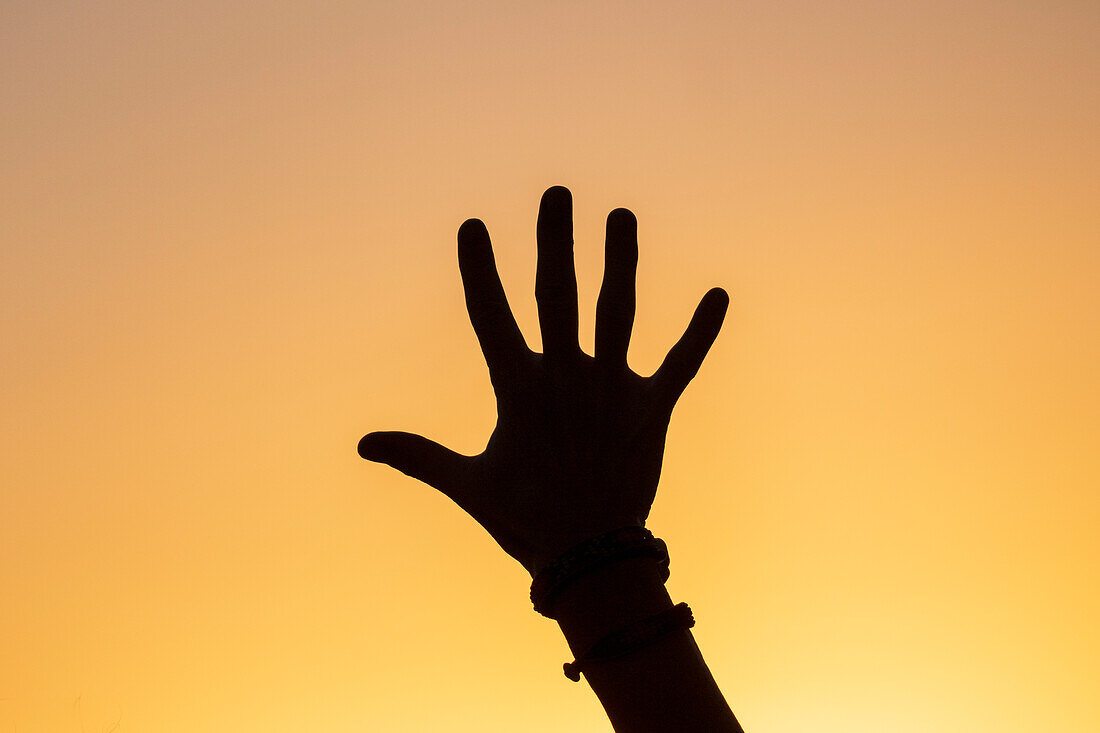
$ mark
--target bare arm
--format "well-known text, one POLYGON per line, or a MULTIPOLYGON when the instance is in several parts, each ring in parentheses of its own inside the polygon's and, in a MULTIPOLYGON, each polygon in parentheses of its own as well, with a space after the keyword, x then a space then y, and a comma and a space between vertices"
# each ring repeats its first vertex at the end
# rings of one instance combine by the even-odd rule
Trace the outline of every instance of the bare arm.
MULTIPOLYGON (((487 230, 476 218, 464 222, 458 233, 458 255, 469 315, 487 362, 498 405, 498 422, 482 454, 463 456, 420 436, 399 432, 374 432, 361 439, 358 452, 366 459, 383 462, 442 491, 481 524, 507 553, 534 574, 576 544, 616 528, 644 525, 656 492, 668 423, 675 402, 699 368, 722 323, 729 299, 719 287, 704 295, 686 331, 654 375, 642 378, 627 367, 626 355, 634 318, 637 223, 631 212, 618 208, 608 216, 604 279, 597 304, 595 356, 586 355, 578 345, 577 290, 573 259, 572 202, 569 190, 554 186, 543 195, 537 225, 538 260, 535 289, 543 347, 541 354, 530 351, 512 315, 498 275, 487 230)), ((646 731, 741 731, 688 631, 680 631, 619 660, 595 664, 584 672, 618 733, 646 731)), ((640 558, 613 564, 568 586, 555 604, 554 613, 572 650, 579 655, 609 632, 672 606, 653 559, 640 558)))
MULTIPOLYGON (((690 631, 683 631, 660 640, 624 658, 592 665, 584 674, 608 715, 618 733, 665 732, 669 731, 730 733, 742 731, 706 665, 690 631)), ((669 608, 672 604, 658 573, 656 561, 650 558, 636 558, 613 565, 572 585, 555 605, 555 614, 573 653, 579 655, 594 642, 615 628, 669 608)))

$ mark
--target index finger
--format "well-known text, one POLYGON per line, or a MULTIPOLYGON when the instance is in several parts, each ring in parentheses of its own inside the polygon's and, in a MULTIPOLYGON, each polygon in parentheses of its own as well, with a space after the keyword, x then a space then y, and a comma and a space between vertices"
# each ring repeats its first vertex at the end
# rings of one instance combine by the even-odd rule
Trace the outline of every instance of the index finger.
POLYGON ((499 387, 499 381, 518 357, 527 350, 525 340, 513 316, 497 271, 489 236, 484 224, 479 219, 470 219, 463 223, 458 232, 458 257, 467 308, 473 328, 481 346, 494 385, 499 387))

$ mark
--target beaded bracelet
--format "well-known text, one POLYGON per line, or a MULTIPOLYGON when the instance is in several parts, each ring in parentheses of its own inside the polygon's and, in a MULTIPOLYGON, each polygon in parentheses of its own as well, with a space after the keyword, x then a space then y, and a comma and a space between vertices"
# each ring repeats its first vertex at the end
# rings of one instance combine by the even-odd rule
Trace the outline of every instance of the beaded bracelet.
POLYGON ((660 613, 619 629, 596 642, 588 652, 571 663, 564 663, 564 675, 571 680, 577 682, 583 669, 591 664, 617 659, 628 655, 676 631, 690 629, 696 624, 690 608, 686 603, 680 603, 660 613))
POLYGON ((570 549, 536 574, 531 585, 531 600, 535 610, 545 616, 552 618, 549 611, 553 602, 564 588, 579 578, 607 565, 630 558, 648 556, 657 558, 663 582, 669 577, 669 556, 664 541, 654 537, 650 531, 643 527, 632 526, 618 529, 590 539, 570 549))

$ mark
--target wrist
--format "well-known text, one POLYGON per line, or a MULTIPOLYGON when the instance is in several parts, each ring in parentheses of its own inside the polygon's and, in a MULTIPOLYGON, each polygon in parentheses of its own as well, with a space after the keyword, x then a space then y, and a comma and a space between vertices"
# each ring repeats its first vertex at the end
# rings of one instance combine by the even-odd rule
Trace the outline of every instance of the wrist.
POLYGON ((673 604, 664 586, 664 575, 657 559, 643 556, 627 558, 598 569, 578 579, 563 590, 554 605, 554 615, 572 651, 576 654, 582 654, 606 635, 623 627, 671 608, 673 604))
POLYGON ((534 574, 530 594, 533 606, 540 614, 554 618, 554 604, 562 589, 595 570, 630 558, 648 556, 657 558, 662 574, 662 581, 668 578, 668 556, 666 544, 642 526, 628 526, 592 537, 574 546, 534 574))

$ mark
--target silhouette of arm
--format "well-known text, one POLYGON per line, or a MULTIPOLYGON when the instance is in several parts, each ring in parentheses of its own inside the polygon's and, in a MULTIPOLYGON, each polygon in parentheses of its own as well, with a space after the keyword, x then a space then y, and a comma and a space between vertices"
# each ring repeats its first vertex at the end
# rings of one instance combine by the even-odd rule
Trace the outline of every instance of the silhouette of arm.
MULTIPOLYGON (((579 348, 577 290, 573 259, 572 200, 568 189, 553 186, 542 196, 537 225, 538 255, 535 290, 544 353, 532 352, 516 324, 497 273, 488 233, 482 221, 470 218, 458 230, 458 257, 469 315, 486 360, 498 407, 498 422, 482 454, 463 456, 423 437, 405 432, 372 432, 359 441, 360 456, 389 465, 440 490, 480 523, 506 552, 533 574, 579 542, 624 526, 643 526, 656 493, 669 418, 677 399, 698 370, 720 328, 729 301, 725 291, 715 287, 702 298, 686 330, 655 373, 645 378, 629 370, 626 357, 634 317, 638 222, 630 211, 616 208, 607 218, 604 277, 597 303, 594 357, 579 348)), ((649 731, 742 731, 708 671, 690 632, 683 630, 621 659, 592 665, 584 673, 618 733, 649 731)), ((653 558, 638 558, 613 564, 568 586, 553 608, 571 650, 579 656, 607 633, 672 606, 653 558)))
MULTIPOLYGON (((590 665, 583 674, 601 702, 615 730, 622 733, 685 731, 722 733, 742 731, 706 665, 690 631, 683 631, 664 638, 623 658, 590 665)), ((663 585, 656 561, 651 558, 636 558, 612 565, 594 575, 581 578, 568 588, 555 605, 555 614, 573 653, 579 656, 596 641, 623 625, 655 614, 673 605, 663 585)))

